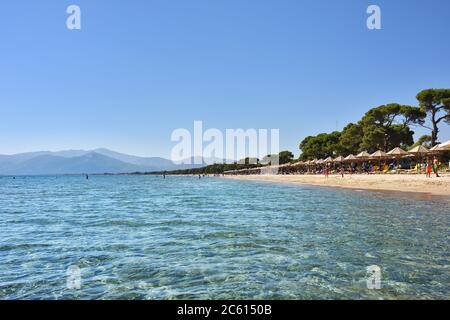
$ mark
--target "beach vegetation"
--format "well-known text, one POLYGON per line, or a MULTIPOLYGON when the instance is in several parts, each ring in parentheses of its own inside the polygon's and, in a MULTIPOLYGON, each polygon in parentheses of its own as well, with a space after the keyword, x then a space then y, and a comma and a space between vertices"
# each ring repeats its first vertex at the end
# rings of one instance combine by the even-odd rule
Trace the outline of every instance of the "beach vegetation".
POLYGON ((429 135, 423 135, 410 147, 413 148, 421 145, 427 148, 428 149, 432 147, 431 145, 432 137, 429 135))
POLYGON ((428 116, 429 120, 429 125, 421 124, 425 127, 431 130, 431 146, 435 146, 438 142, 439 124, 446 122, 448 125, 450 122, 450 89, 428 89, 422 91, 418 93, 416 97, 419 103, 421 110, 428 116))
POLYGON ((294 158, 294 154, 290 151, 281 151, 278 156, 278 163, 281 164, 285 164, 291 162, 294 158))
POLYGON ((350 123, 340 132, 336 131, 331 133, 321 133, 315 136, 308 136, 299 145, 301 152, 300 160, 321 159, 346 154, 356 154, 362 151, 373 152, 377 150, 383 150, 386 152, 395 147, 407 148, 414 144, 414 132, 410 127, 416 125, 424 125, 426 116, 426 112, 419 107, 390 103, 392 104, 382 105, 371 109, 356 123, 350 123))
POLYGON ((308 136, 301 142, 299 147, 302 151, 301 159, 305 160, 308 159, 320 159, 329 157, 333 157, 337 154, 341 153, 342 150, 340 142, 341 133, 336 131, 331 133, 322 133, 316 136, 308 136))

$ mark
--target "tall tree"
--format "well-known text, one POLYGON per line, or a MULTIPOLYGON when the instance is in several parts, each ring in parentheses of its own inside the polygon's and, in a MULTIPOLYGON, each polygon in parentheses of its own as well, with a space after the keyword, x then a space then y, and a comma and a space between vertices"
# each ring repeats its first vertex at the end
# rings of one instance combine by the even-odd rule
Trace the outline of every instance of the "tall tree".
POLYGON ((439 129, 439 124, 443 121, 450 123, 450 89, 428 89, 422 91, 418 93, 416 98, 419 102, 421 110, 430 116, 431 127, 424 126, 431 130, 431 145, 433 146, 437 145, 439 129))
POLYGON ((341 132, 333 132, 329 134, 327 133, 322 133, 316 136, 310 136, 306 138, 300 143, 299 147, 302 152, 301 159, 305 160, 309 159, 318 158, 325 158, 331 156, 335 156, 342 152, 340 142, 341 132))
POLYGON ((343 130, 340 137, 340 143, 342 150, 343 154, 355 154, 359 153, 361 146, 363 138, 363 130, 362 126, 358 125, 359 124, 349 123, 343 130))
POLYGON ((292 152, 288 151, 281 151, 278 156, 279 158, 279 164, 284 164, 288 163, 293 160, 294 156, 294 154, 292 152))
POLYGON ((358 124, 363 128, 363 136, 360 148, 372 151, 379 149, 386 151, 391 148, 401 145, 407 146, 413 144, 413 137, 414 133, 409 126, 411 124, 423 124, 426 114, 420 108, 394 103, 390 104, 384 105, 372 109, 367 112, 358 124))

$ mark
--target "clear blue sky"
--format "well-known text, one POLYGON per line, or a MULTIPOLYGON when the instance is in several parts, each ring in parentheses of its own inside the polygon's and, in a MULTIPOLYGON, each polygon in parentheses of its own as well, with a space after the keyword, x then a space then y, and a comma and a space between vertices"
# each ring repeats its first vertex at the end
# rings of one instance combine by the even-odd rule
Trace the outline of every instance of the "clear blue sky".
MULTIPOLYGON (((174 144, 170 141, 171 132, 177 128, 192 128, 194 120, 203 120, 206 128, 280 128, 281 147, 297 151, 298 142, 306 136, 342 128, 348 122, 358 120, 369 108, 392 102, 416 105, 415 94, 423 89, 433 87, 450 87, 450 0, 397 0, 393 1, 335 0, 324 1, 312 0, 150 0, 114 1, 110 0, 36 1, 15 0, 2 3, 0 12, 0 155, 28 151, 107 147, 118 151, 141 155, 168 157, 174 144), (369 31, 366 27, 366 9, 369 4, 378 4, 382 10, 382 31, 369 31), (80 5, 82 12, 82 31, 69 31, 66 27, 66 7, 71 4, 80 5)), ((450 126, 444 125, 440 138, 444 140, 450 139, 450 126)))

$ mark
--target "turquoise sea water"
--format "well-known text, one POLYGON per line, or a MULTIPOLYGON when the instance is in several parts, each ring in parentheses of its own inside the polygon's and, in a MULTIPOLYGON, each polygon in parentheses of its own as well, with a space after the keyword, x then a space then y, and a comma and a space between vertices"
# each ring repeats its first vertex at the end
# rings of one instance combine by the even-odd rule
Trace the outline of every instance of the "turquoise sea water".
POLYGON ((448 199, 313 187, 230 180, 221 178, 173 177, 115 176, 92 176, 87 180, 81 176, 60 176, 56 177, 0 177, 0 299, 277 299, 450 299, 450 203, 448 199), (377 264, 382 270, 382 290, 368 290, 366 284, 366 267, 377 264), (66 269, 75 264, 81 269, 81 290, 67 289, 66 269))

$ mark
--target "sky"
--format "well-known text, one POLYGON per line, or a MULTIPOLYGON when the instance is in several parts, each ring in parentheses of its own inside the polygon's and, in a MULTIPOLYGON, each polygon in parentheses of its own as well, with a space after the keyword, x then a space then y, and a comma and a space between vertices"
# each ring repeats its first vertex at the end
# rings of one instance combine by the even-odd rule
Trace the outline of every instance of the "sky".
MULTIPOLYGON (((430 88, 450 88, 450 0, 398 0, 394 1, 336 0, 98 0, 51 0, 31 1, 16 0, 1 3, 0 15, 0 155, 41 150, 90 149, 102 147, 136 155, 169 157, 174 144, 170 139, 173 131, 178 128, 193 130, 193 121, 200 120, 205 128, 232 129, 237 128, 280 129, 280 147, 299 154, 298 145, 305 136, 342 129, 348 122, 357 122, 368 109, 387 103, 417 105, 415 97, 420 90, 430 88), (366 27, 367 7, 373 3, 381 7, 382 30, 370 30, 366 27), (76 3, 81 9, 81 30, 69 30, 66 26, 66 7, 76 3)), ((442 123, 441 142, 450 139, 450 126, 442 123)), ((414 128, 417 136, 428 133, 426 129, 414 128)))

